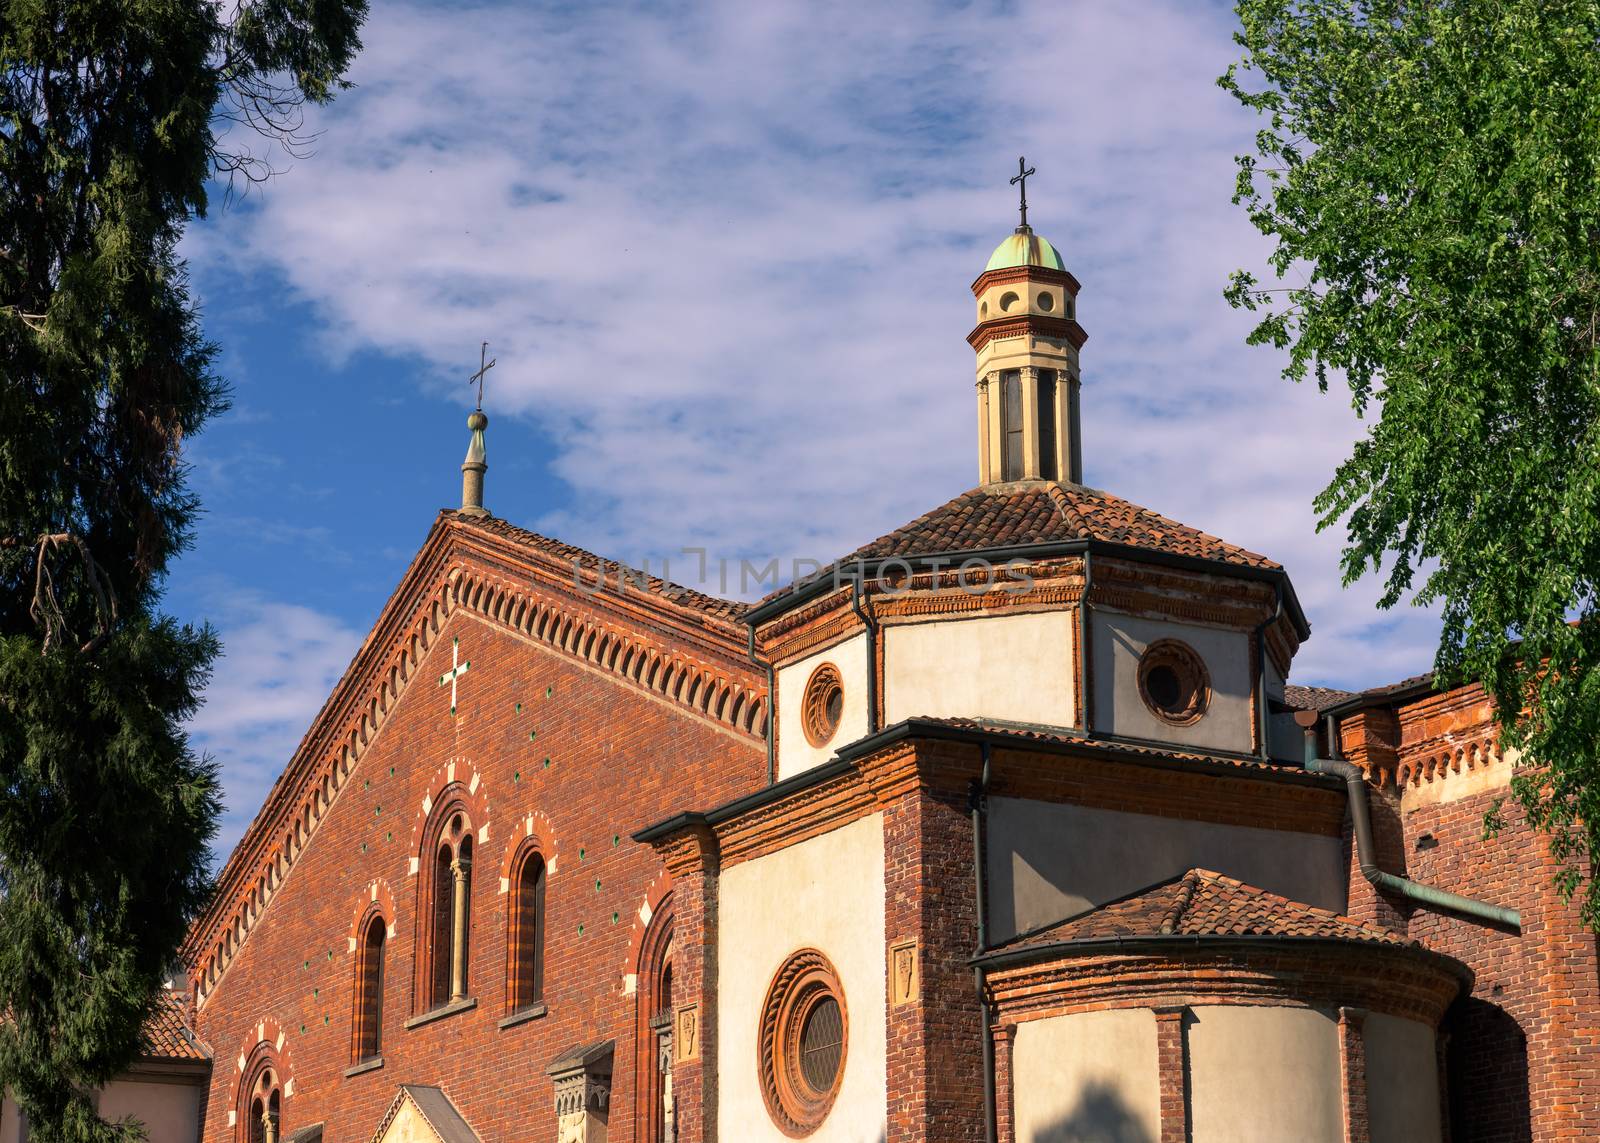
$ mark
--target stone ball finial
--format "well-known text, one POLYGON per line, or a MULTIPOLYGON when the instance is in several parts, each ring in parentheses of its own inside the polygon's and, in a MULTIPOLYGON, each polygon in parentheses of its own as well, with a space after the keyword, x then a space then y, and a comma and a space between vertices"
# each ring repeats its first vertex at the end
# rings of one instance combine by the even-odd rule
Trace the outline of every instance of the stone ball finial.
POLYGON ((469 415, 467 422, 469 430, 475 431, 482 431, 487 427, 488 421, 487 415, 480 410, 476 410, 469 415))

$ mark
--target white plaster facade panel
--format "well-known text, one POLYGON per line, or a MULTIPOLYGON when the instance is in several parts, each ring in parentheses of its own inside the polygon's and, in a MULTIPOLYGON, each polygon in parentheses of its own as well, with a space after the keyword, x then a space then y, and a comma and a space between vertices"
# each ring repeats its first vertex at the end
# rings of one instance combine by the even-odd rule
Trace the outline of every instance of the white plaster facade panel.
POLYGON ((992 938, 997 941, 1056 922, 1201 866, 1297 901, 1342 912, 1347 908, 1347 879, 1341 840, 1336 837, 1178 819, 1033 800, 996 797, 989 801, 987 868, 991 879, 990 920, 992 938))
POLYGON ((890 725, 912 716, 989 718, 1066 727, 1075 725, 1077 708, 1073 688, 1077 622, 1075 611, 1057 611, 884 626, 885 724, 890 725))
POLYGON ((1364 1026, 1370 1137, 1372 1143, 1439 1143, 1442 1137, 1438 1067, 1435 1030, 1422 1023, 1381 1013, 1369 1013, 1364 1026))
POLYGON ((1191 1143, 1344 1143, 1339 1039, 1336 1019, 1318 1010, 1289 1007, 1205 1006, 1192 1009, 1187 1034, 1190 1079, 1191 1143))
POLYGON ((1095 730, 1124 737, 1243 752, 1252 750, 1252 677, 1249 633, 1128 615, 1103 609, 1092 609, 1092 687, 1095 730), (1206 665, 1211 690, 1208 708, 1198 720, 1188 725, 1174 725, 1155 715, 1139 696, 1138 665, 1147 646, 1161 639, 1177 639, 1192 648, 1206 665))
POLYGON ((768 1114, 758 1079, 758 1034, 763 1002, 773 978, 791 954, 802 948, 816 948, 832 962, 842 986, 847 1024, 844 1073, 836 1101, 824 1122, 805 1138, 812 1143, 879 1143, 886 1130, 886 943, 884 933, 884 841, 881 815, 872 815, 784 849, 724 869, 719 885, 718 1026, 719 1121, 743 1143, 784 1143, 789 1139, 768 1114))
POLYGON ((1154 1141, 1160 1138, 1160 1088, 1156 1020, 1151 1010, 1134 1008, 1089 1012, 1019 1023, 1012 1049, 1015 1137, 1017 1143, 1057 1143, 1069 1140, 1125 1140, 1154 1141))
POLYGON ((779 669, 776 673, 778 728, 777 768, 779 779, 787 778, 827 762, 840 747, 866 735, 869 722, 867 696, 869 640, 863 632, 779 669), (804 691, 813 671, 824 662, 831 662, 839 671, 843 686, 843 707, 839 726, 833 737, 821 746, 813 746, 806 736, 803 719, 804 691))
POLYGON ((100 1092, 98 1110, 102 1118, 113 1122, 128 1116, 141 1122, 151 1143, 193 1143, 200 1138, 200 1104, 205 1088, 202 1084, 123 1079, 109 1082, 100 1092))

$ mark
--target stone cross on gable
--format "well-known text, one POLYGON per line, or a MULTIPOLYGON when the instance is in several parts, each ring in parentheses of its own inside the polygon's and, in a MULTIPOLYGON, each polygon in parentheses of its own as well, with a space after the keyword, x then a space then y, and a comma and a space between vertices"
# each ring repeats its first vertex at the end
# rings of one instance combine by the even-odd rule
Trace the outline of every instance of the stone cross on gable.
POLYGON ((463 661, 459 659, 459 639, 452 639, 452 657, 453 665, 450 671, 440 676, 438 684, 442 687, 448 683, 451 689, 451 714, 455 715, 457 708, 457 682, 460 677, 468 672, 470 668, 470 660, 463 661))

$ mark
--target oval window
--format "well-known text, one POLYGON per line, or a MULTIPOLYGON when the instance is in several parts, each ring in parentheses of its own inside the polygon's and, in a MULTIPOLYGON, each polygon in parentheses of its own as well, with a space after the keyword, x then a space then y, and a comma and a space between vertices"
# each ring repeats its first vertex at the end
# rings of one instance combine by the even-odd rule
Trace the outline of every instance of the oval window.
POLYGON ((1210 690, 1209 676, 1203 660, 1190 646, 1176 639, 1162 639, 1149 645, 1140 659, 1138 670, 1138 685, 1141 698, 1156 716, 1173 725, 1190 725, 1203 716, 1209 704, 1210 690))
POLYGON ((999 306, 1002 311, 1008 312, 1018 305, 1020 301, 1019 295, 1014 292, 1007 291, 999 300, 999 306))
POLYGON ((760 1079, 769 1114, 785 1133, 795 1137, 810 1134, 827 1118, 842 1082, 848 1038, 846 1006, 837 974, 825 955, 814 949, 803 949, 789 956, 769 987, 758 1032, 760 1079))
POLYGON ((805 687, 802 710, 802 724, 807 739, 813 747, 823 747, 834 737, 842 720, 844 698, 842 680, 839 670, 831 663, 822 663, 812 673, 805 687))
POLYGON ((1047 292, 1043 292, 1038 295, 1037 304, 1039 309, 1045 312, 1051 312, 1054 307, 1054 300, 1052 295, 1047 292))

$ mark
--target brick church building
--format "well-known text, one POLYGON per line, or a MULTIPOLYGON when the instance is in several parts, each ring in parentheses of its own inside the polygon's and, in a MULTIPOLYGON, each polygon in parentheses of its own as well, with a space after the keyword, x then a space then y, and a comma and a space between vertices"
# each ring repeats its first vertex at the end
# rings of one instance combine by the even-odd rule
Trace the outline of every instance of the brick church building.
POLYGON ((1595 939, 1553 892, 1548 850, 1514 815, 1497 841, 1482 840, 1483 813, 1505 794, 1513 762, 1499 755, 1481 690, 1435 692, 1426 678, 1356 695, 1285 684, 1309 625, 1281 565, 1080 482, 1078 284, 1052 245, 1024 225, 1004 240, 974 283, 979 485, 812 576, 750 606, 640 575, 497 518, 483 508, 485 416, 473 413, 462 508, 444 511, 223 870, 216 895, 185 943, 187 1024, 212 1061, 199 1112, 203 1143, 618 1143, 968 1141, 1499 1141, 1600 1138, 1600 1016, 1595 939))

